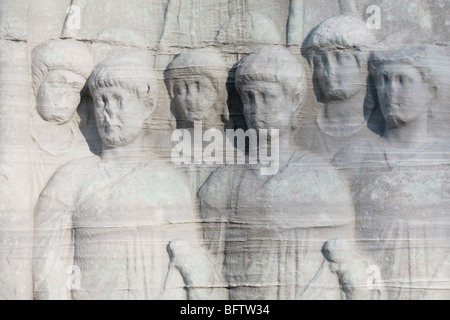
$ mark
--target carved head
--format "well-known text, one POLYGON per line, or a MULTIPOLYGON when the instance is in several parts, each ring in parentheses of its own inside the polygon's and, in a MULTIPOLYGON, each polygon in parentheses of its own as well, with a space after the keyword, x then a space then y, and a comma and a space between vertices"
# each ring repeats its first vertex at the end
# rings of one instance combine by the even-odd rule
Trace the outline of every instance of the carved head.
POLYGON ((89 86, 95 105, 95 114, 98 132, 103 142, 110 147, 119 147, 127 145, 133 141, 141 134, 145 124, 153 114, 156 108, 158 93, 158 85, 152 69, 149 64, 135 57, 125 56, 115 56, 107 59, 95 67, 94 71, 89 79, 89 86))
POLYGON ((426 114, 431 114, 431 108, 438 102, 440 89, 444 84, 446 66, 448 66, 448 57, 433 46, 422 45, 418 46, 413 46, 400 49, 379 51, 373 53, 370 59, 369 66, 371 77, 374 78, 376 99, 372 100, 377 101, 387 124, 391 127, 398 128, 411 123, 426 114))
POLYGON ((293 125, 296 125, 298 116, 305 102, 307 95, 307 80, 305 71, 303 65, 287 49, 279 47, 263 47, 251 53, 240 61, 237 67, 236 74, 236 87, 243 102, 244 108, 244 114, 249 128, 258 129, 278 129, 289 128, 293 125))
POLYGON ((82 91, 93 68, 93 62, 88 48, 82 43, 76 41, 66 40, 52 40, 36 47, 33 52, 32 57, 32 75, 33 87, 36 98, 36 105, 37 111, 42 118, 46 121, 61 125, 70 121, 73 117, 81 101, 82 91))
POLYGON ((333 17, 326 20, 313 29, 308 37, 306 46, 309 62, 313 62, 315 75, 322 93, 326 102, 337 101, 344 101, 349 99, 361 91, 365 89, 367 74, 368 47, 374 43, 375 39, 373 35, 362 20, 350 15, 343 15, 341 16, 333 17))
POLYGON ((228 75, 228 70, 222 57, 219 52, 213 49, 192 49, 178 55, 174 59, 168 66, 165 72, 165 82, 173 102, 178 109, 180 114, 181 120, 186 121, 191 123, 195 121, 208 121, 211 116, 221 116, 223 123, 228 122, 229 116, 226 102, 227 98, 226 82, 228 75))

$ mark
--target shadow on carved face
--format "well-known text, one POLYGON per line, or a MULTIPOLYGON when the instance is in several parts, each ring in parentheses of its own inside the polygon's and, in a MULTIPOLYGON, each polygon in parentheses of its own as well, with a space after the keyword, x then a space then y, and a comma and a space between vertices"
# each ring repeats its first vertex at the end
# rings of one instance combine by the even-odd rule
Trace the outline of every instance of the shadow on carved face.
POLYGON ((273 82, 253 81, 243 82, 238 89, 244 106, 244 114, 248 127, 256 130, 265 129, 281 129, 290 127, 293 109, 297 107, 292 105, 285 93, 281 84, 273 82))
POLYGON ((344 50, 332 50, 334 51, 320 52, 316 53, 314 57, 314 72, 325 98, 326 102, 337 101, 344 101, 351 98, 364 89, 366 82, 367 74, 363 72, 360 67, 360 63, 355 53, 344 50))
POLYGON ((96 123, 99 135, 104 144, 110 147, 122 147, 128 145, 134 141, 140 136, 145 134, 144 129, 144 125, 149 122, 157 107, 158 87, 157 81, 152 69, 146 60, 132 56, 124 55, 119 55, 108 58, 97 66, 88 81, 90 90, 94 103, 96 123))
POLYGON ((236 71, 236 88, 241 98, 243 104, 244 114, 248 127, 255 130, 267 129, 290 130, 293 126, 293 119, 297 118, 304 104, 307 89, 306 76, 303 66, 287 49, 271 46, 258 49, 242 59, 238 65, 236 71))
POLYGON ((434 95, 430 87, 423 79, 419 70, 412 65, 398 64, 384 64, 377 71, 376 84, 381 110, 384 117, 388 125, 395 128, 398 128, 411 123, 424 116, 426 117, 428 113, 428 107, 433 99, 434 95))
POLYGON ((58 125, 62 125, 70 121, 73 117, 81 101, 81 92, 84 86, 85 82, 84 78, 70 71, 56 70, 48 73, 42 81, 37 92, 37 110, 39 114, 44 120, 58 125))
POLYGON ((191 76, 186 79, 178 79, 174 81, 173 91, 174 97, 174 101, 179 108, 185 120, 191 122, 204 120, 204 118, 215 106, 219 98, 219 95, 211 80, 207 77, 203 76, 191 76))
POLYGON ((148 109, 145 103, 133 92, 127 89, 119 87, 107 87, 94 89, 93 96, 95 107, 95 114, 98 132, 103 142, 110 147, 118 147, 128 145, 138 137, 142 131, 145 119, 148 118, 148 109))

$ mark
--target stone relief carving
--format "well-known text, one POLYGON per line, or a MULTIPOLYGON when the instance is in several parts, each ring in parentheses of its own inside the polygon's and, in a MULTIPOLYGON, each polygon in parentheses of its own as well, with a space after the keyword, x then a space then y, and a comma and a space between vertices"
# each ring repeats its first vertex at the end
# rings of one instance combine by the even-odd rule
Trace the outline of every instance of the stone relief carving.
POLYGON ((287 25, 287 33, 286 31, 287 45, 290 46, 296 45, 301 47, 301 42, 304 37, 303 32, 304 34, 304 20, 305 8, 304 1, 300 0, 291 0, 289 8, 289 15, 287 25))
MULTIPOLYGON (((381 133, 382 129, 376 116, 372 113, 365 114, 362 107, 366 96, 367 78, 368 80, 367 63, 370 52, 370 47, 375 42, 375 38, 362 20, 351 15, 342 15, 327 19, 312 30, 305 41, 305 49, 308 59, 314 68, 314 83, 317 100, 325 105, 323 109, 319 111, 316 120, 322 139, 321 143, 323 149, 319 151, 333 155, 345 146, 350 139, 354 144, 356 140, 368 140, 377 133, 381 133)), ((318 142, 311 139, 312 144, 318 142)), ((315 146, 316 150, 321 147, 315 146)))
MULTIPOLYGON (((218 50, 206 48, 189 50, 178 55, 174 59, 168 66, 165 72, 165 82, 172 100, 171 109, 177 121, 177 127, 188 130, 192 138, 199 134, 203 137, 204 132, 211 129, 217 130, 221 133, 225 144, 230 144, 229 140, 225 138, 225 129, 228 125, 229 119, 229 114, 227 102, 228 95, 226 86, 229 71, 222 56, 218 50), (196 125, 199 131, 195 130, 196 125)), ((194 195, 217 165, 203 165, 190 165, 187 171, 194 195)), ((201 150, 195 150, 195 146, 192 142, 192 156, 197 152, 202 152, 205 143, 199 146, 201 150)), ((224 161, 226 160, 226 153, 223 153, 224 161)), ((228 149, 234 151, 234 146, 228 149)))
MULTIPOLYGON (((0 141, 0 193, 1 197, 0 210, 0 299, 4 300, 13 299, 31 299, 31 265, 32 243, 32 217, 31 208, 32 204, 30 183, 31 177, 31 163, 26 159, 29 157, 30 139, 29 103, 31 94, 31 74, 28 49, 25 43, 17 41, 0 40, 0 141)), ((15 12, 0 12, 3 19, 3 14, 15 12)))
POLYGON ((449 226, 447 209, 441 205, 449 196, 449 180, 448 167, 449 163, 448 144, 432 136, 429 126, 430 116, 442 110, 441 105, 445 100, 448 77, 441 66, 448 64, 449 57, 437 46, 423 45, 381 50, 373 53, 369 64, 371 72, 376 80, 376 108, 380 108, 386 123, 386 130, 382 138, 364 147, 352 147, 345 149, 336 156, 333 163, 347 171, 355 202, 357 238, 362 240, 363 250, 382 270, 387 299, 434 299, 448 297, 450 287, 447 282, 450 250, 448 246, 449 226))
POLYGON ((89 158, 72 162, 58 170, 41 195, 35 213, 34 293, 37 299, 97 299, 101 297, 112 299, 195 299, 220 297, 220 290, 208 287, 213 283, 219 283, 213 265, 199 245, 201 235, 197 229, 190 193, 182 178, 175 170, 156 160, 142 147, 143 123, 155 112, 158 89, 157 83, 150 66, 133 57, 120 56, 108 59, 97 66, 89 81, 89 87, 95 103, 95 110, 98 132, 103 142, 103 150, 100 158, 89 158), (73 265, 79 267, 83 277, 82 287, 66 288, 66 269, 73 265), (63 186, 69 183, 72 187, 68 189, 63 186), (109 288, 99 292, 98 288, 109 288))
POLYGON ((274 22, 262 14, 250 13, 248 11, 243 13, 240 15, 233 15, 221 28, 217 37, 217 42, 223 45, 232 44, 238 47, 245 47, 250 48, 256 46, 260 46, 270 44, 282 44, 285 42, 274 22))
POLYGON ((199 192, 202 218, 211 223, 205 234, 212 251, 216 253, 218 260, 224 259, 224 273, 230 287, 230 299, 306 299, 315 297, 315 286, 325 285, 330 286, 321 297, 339 297, 339 288, 331 286, 333 279, 316 244, 321 243, 334 236, 351 237, 353 218, 350 195, 343 182, 330 166, 313 155, 301 150, 291 143, 292 119, 296 119, 305 101, 307 87, 306 76, 303 66, 285 48, 265 47, 250 54, 239 63, 236 73, 236 85, 244 105, 244 112, 248 127, 256 130, 277 128, 279 132, 280 150, 280 169, 278 174, 268 177, 259 174, 258 165, 236 166, 224 166, 211 175, 199 192), (313 205, 314 200, 320 202, 320 207, 313 205))
POLYGON ((37 197, 57 168, 72 160, 83 158, 92 154, 86 139, 80 130, 81 118, 77 111, 81 109, 82 100, 86 98, 86 81, 93 68, 93 62, 90 52, 85 44, 68 40, 52 40, 36 47, 32 54, 32 80, 35 97, 35 109, 32 113, 31 125, 33 164, 35 191, 37 197))
POLYGON ((205 126, 209 128, 214 128, 223 129, 227 124, 229 119, 228 110, 226 102, 227 98, 226 83, 228 76, 228 69, 219 51, 212 49, 198 49, 196 50, 190 50, 177 55, 167 68, 165 75, 166 84, 171 97, 175 116, 179 123, 179 127, 193 127, 195 121, 202 121, 205 126))
MULTIPOLYGON (((0 5, 0 195, 0 298, 5 299, 388 299, 449 299, 450 291, 449 211, 449 88, 448 4, 441 0, 349 0, 327 1, 297 0, 144 0, 136 4, 119 0, 3 0, 0 5), (175 164, 171 137, 176 129, 185 129, 193 139, 213 129, 201 146, 222 145, 224 161, 230 149, 235 156, 246 151, 246 164, 175 164), (247 129, 247 147, 226 138, 226 129, 247 129), (263 164, 263 150, 270 154, 273 167, 263 164), (371 16, 368 6, 378 6, 382 16, 371 16), (369 25, 370 18, 378 18, 379 29, 369 25), (277 168, 268 177, 262 171, 277 168), (271 133, 266 145, 264 129, 271 133)), ((194 144, 191 154, 199 153, 194 144)))

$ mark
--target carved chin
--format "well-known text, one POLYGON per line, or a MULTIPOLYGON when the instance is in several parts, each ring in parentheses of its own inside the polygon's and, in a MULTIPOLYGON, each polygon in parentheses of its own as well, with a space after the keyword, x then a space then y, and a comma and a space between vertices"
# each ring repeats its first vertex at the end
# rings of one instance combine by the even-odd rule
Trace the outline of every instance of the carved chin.
POLYGON ((107 146, 112 147, 122 147, 127 145, 134 141, 136 139, 136 135, 130 136, 130 135, 108 134, 101 134, 101 138, 102 140, 107 146))
POLYGON ((343 90, 331 90, 326 93, 326 99, 329 101, 344 101, 349 99, 349 95, 343 90))
POLYGON ((62 125, 67 123, 72 119, 73 115, 73 114, 66 113, 68 114, 57 114, 54 112, 46 112, 44 107, 38 107, 37 109, 39 114, 43 120, 58 125, 62 125))
POLYGON ((61 117, 54 116, 54 117, 42 118, 46 121, 52 123, 56 125, 63 125, 67 123, 72 119, 69 118, 61 117))
POLYGON ((394 128, 398 128, 403 127, 406 123, 406 122, 401 120, 394 116, 387 116, 386 119, 387 124, 391 127, 394 128))

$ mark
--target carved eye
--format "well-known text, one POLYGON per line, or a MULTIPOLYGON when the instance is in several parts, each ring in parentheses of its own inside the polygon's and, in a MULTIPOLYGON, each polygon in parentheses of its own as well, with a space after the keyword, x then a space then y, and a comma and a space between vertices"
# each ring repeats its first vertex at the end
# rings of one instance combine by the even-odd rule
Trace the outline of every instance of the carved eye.
POLYGON ((107 100, 105 96, 98 96, 96 99, 96 103, 95 103, 97 107, 103 108, 107 103, 107 100))
POLYGON ((249 91, 250 92, 247 92, 246 96, 247 96, 250 103, 253 104, 255 103, 255 96, 253 92, 249 91))
POLYGON ((116 94, 115 93, 113 97, 114 99, 118 104, 121 109, 122 107, 122 103, 123 99, 121 95, 116 94))
POLYGON ((277 98, 277 94, 271 93, 270 93, 266 95, 267 98, 271 100, 275 100, 277 98))
POLYGON ((319 65, 323 65, 322 59, 318 56, 316 56, 318 55, 314 56, 313 63, 314 61, 314 65, 321 66, 319 65))
POLYGON ((50 86, 55 87, 53 88, 60 87, 63 83, 61 79, 60 79, 54 79, 49 82, 50 86))
POLYGON ((104 102, 102 96, 96 96, 95 100, 94 103, 95 101, 95 106, 98 107, 99 107, 103 106, 104 102))
POLYGON ((76 82, 71 82, 70 85, 70 87, 76 90, 76 91, 80 91, 82 90, 84 85, 82 83, 76 82))
POLYGON ((401 75, 398 77, 399 83, 403 85, 405 81, 403 80, 405 80, 403 76, 401 75))

